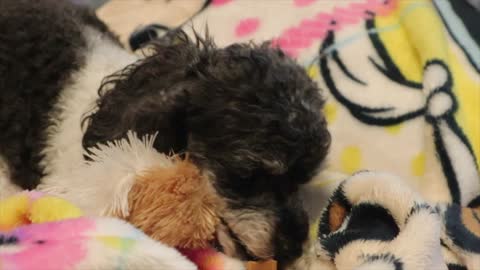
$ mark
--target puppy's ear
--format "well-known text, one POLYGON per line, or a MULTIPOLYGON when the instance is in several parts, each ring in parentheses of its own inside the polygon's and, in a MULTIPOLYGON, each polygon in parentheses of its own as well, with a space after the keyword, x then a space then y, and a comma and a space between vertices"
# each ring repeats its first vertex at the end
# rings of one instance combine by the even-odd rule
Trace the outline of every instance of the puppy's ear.
POLYGON ((139 136, 150 133, 159 132, 153 147, 162 152, 182 151, 186 145, 187 135, 184 127, 188 88, 194 87, 189 82, 187 69, 191 62, 197 59, 197 47, 189 41, 187 37, 179 35, 176 42, 171 44, 159 43, 150 45, 151 54, 121 71, 106 78, 99 91, 100 98, 97 102, 96 110, 83 120, 83 125, 86 129, 83 139, 83 145, 85 150, 98 144, 124 137, 129 130, 135 131, 139 136), (180 37, 183 42, 177 42, 180 37))

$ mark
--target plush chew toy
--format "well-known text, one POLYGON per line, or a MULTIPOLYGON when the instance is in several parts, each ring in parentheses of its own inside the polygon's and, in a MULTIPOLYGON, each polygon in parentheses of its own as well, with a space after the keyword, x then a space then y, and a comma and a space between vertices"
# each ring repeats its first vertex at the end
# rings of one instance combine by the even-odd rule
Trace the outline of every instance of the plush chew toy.
POLYGON ((206 248, 213 239, 216 227, 219 222, 216 210, 221 207, 221 201, 215 196, 207 179, 203 177, 197 167, 188 161, 172 157, 170 166, 159 166, 153 167, 138 175, 128 194, 129 213, 127 215, 120 213, 114 213, 144 231, 147 235, 168 245, 180 248, 206 248))
POLYGON ((272 261, 264 263, 245 263, 229 257, 213 249, 212 245, 219 220, 218 214, 223 208, 222 202, 217 196, 209 180, 209 176, 204 174, 192 163, 187 159, 161 154, 152 147, 155 136, 148 136, 141 140, 133 133, 129 133, 126 139, 91 149, 90 157, 92 161, 76 170, 71 174, 48 179, 40 186, 40 190, 64 198, 77 205, 88 215, 98 215, 119 217, 128 221, 154 239, 177 249, 198 266, 199 270, 276 270, 276 264, 272 261), (67 177, 70 181, 61 181, 67 177))

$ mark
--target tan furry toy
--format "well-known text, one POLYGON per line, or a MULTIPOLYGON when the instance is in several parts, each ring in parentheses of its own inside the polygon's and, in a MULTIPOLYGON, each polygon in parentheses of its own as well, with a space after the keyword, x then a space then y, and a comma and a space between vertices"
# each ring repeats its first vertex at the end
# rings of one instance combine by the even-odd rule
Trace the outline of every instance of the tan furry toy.
POLYGON ((218 197, 211 183, 209 175, 203 174, 188 158, 182 159, 177 156, 167 156, 156 151, 153 147, 155 135, 140 139, 133 133, 129 133, 126 139, 100 146, 89 153, 91 161, 66 175, 57 176, 46 179, 39 188, 42 192, 61 197, 80 207, 86 215, 118 217, 124 219, 143 231, 152 238, 177 249, 197 265, 200 270, 276 270, 276 263, 272 261, 263 263, 243 262, 228 257, 214 250, 211 245, 215 238, 217 226, 220 221, 218 214, 223 208, 222 200, 218 197), (61 181, 68 177, 69 181, 61 181))
POLYGON ((216 212, 222 203, 216 196, 207 180, 194 165, 186 160, 177 158, 172 160, 172 167, 155 167, 138 176, 128 195, 129 206, 130 210, 128 216, 121 216, 153 238, 172 246, 184 248, 205 248, 214 237, 216 225, 220 222, 216 212))

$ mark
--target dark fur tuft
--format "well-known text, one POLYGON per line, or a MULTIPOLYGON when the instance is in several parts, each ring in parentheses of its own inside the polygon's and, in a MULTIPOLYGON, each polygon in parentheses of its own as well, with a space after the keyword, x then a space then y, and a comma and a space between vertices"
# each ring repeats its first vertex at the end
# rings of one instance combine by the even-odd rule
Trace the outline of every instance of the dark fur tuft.
POLYGON ((274 241, 273 245, 275 249, 275 255, 279 265, 279 269, 284 269, 303 254, 305 244, 308 240, 309 226, 307 213, 305 211, 301 201, 296 196, 292 196, 287 204, 283 204, 281 208, 277 210, 277 214, 278 218, 274 234, 274 241))
POLYGON ((99 91, 100 98, 97 103, 94 113, 83 119, 83 126, 87 128, 83 140, 84 149, 86 149, 111 140, 123 138, 128 130, 134 130, 141 136, 159 131, 160 135, 155 142, 155 148, 162 152, 180 152, 185 149, 187 139, 184 122, 187 106, 186 94, 189 82, 184 80, 186 76, 185 63, 196 57, 196 52, 186 40, 187 36, 179 36, 182 40, 176 45, 166 46, 159 43, 152 43, 145 53, 151 55, 106 78, 102 84, 99 91))

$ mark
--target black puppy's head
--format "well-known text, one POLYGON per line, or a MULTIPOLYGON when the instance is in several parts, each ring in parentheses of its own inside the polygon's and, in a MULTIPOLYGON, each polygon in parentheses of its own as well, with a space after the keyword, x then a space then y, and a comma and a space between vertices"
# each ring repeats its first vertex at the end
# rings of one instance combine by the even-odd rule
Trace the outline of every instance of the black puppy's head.
POLYGON ((326 155, 330 144, 330 138, 322 112, 323 100, 316 85, 307 75, 304 69, 277 49, 271 48, 268 43, 259 46, 251 44, 236 44, 223 48, 217 48, 209 38, 192 41, 181 31, 172 36, 169 42, 158 42, 151 44, 145 58, 108 78, 102 86, 96 112, 87 117, 88 126, 82 143, 86 149, 100 143, 124 137, 128 130, 135 130, 139 135, 159 132, 154 147, 163 152, 188 153, 191 159, 201 168, 210 173, 217 191, 225 200, 227 207, 223 217, 223 229, 219 229, 219 242, 225 246, 226 252, 249 258, 261 259, 275 257, 283 265, 301 255, 303 244, 307 237, 307 218, 297 196, 298 187, 309 180, 320 166, 326 155), (239 238, 229 243, 225 239, 239 238))

